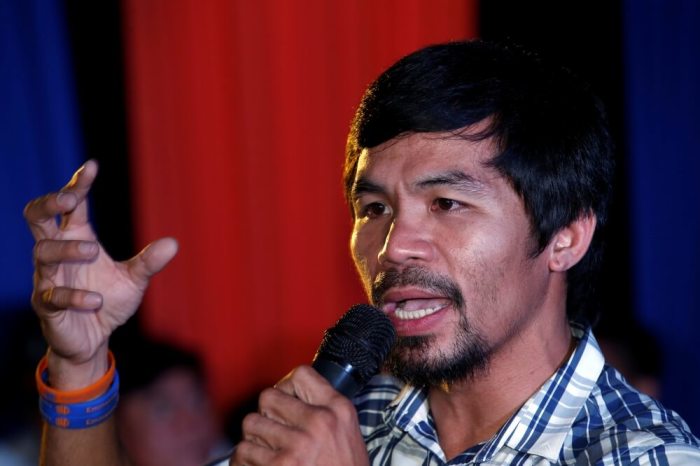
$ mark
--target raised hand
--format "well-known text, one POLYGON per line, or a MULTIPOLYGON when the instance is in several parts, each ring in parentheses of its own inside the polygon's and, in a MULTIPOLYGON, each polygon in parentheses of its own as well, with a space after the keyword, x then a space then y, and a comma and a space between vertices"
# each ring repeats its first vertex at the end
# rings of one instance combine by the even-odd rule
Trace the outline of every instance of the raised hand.
POLYGON ((164 238, 152 243, 131 259, 123 262, 115 262, 99 243, 88 218, 87 195, 97 174, 98 167, 96 161, 88 161, 58 193, 51 193, 30 202, 23 213, 37 242, 34 251, 35 268, 32 304, 41 321, 43 332, 50 348, 50 359, 59 360, 64 365, 79 367, 91 366, 87 373, 83 372, 81 381, 74 370, 71 381, 51 381, 68 389, 72 385, 80 385, 102 374, 89 374, 101 370, 102 363, 90 364, 95 359, 104 360, 108 338, 115 329, 133 315, 140 303, 151 276, 161 270, 177 253, 177 242, 171 238, 164 238))

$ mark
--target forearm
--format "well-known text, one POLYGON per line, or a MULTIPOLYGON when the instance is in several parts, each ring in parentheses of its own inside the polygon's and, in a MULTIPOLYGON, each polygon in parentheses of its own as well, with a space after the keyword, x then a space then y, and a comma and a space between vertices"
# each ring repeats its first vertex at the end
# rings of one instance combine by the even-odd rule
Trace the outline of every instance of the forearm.
POLYGON ((116 431, 115 419, 111 418, 97 426, 85 429, 64 429, 44 424, 42 440, 40 466, 82 466, 86 465, 97 466, 127 466, 131 464, 120 449, 116 431))

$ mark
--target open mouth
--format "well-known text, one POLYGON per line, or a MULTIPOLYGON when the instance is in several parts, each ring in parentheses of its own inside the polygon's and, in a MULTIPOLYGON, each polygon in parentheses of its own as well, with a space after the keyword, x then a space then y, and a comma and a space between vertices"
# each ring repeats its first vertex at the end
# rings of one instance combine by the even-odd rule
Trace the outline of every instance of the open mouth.
POLYGON ((444 298, 415 298, 413 299, 405 299, 398 301, 386 301, 381 310, 387 313, 392 313, 395 318, 399 320, 414 320, 426 317, 436 313, 449 305, 450 301, 444 298))
POLYGON ((410 320, 419 319, 433 314, 447 306, 445 305, 436 306, 409 311, 403 309, 397 308, 394 314, 398 319, 403 320, 410 320))

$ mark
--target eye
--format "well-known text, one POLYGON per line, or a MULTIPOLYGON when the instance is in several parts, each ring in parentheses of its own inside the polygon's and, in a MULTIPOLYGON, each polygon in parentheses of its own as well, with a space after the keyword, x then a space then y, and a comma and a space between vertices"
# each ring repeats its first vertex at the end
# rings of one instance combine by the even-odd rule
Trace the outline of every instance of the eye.
POLYGON ((433 201, 431 207, 431 211, 450 211, 462 207, 462 204, 459 202, 451 199, 445 198, 438 198, 433 201))
POLYGON ((385 214, 389 211, 385 204, 378 202, 372 202, 362 207, 359 211, 359 217, 376 218, 385 214))

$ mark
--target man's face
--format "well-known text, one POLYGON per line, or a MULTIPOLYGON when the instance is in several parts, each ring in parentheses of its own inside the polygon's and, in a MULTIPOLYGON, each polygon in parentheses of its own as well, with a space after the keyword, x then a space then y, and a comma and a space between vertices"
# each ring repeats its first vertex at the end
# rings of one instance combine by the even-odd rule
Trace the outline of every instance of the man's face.
POLYGON ((413 384, 433 386, 461 380, 486 367, 491 358, 507 354, 509 343, 523 336, 543 315, 542 310, 548 284, 548 269, 544 255, 533 258, 529 255, 535 246, 530 223, 521 199, 503 177, 485 164, 496 152, 492 140, 469 141, 449 133, 419 133, 397 138, 361 153, 352 193, 355 220, 351 244, 352 254, 367 294, 391 319, 400 338, 388 362, 396 375, 413 384))
POLYGON ((193 371, 187 368, 174 368, 167 371, 148 387, 131 393, 120 401, 119 420, 120 437, 130 458, 135 465, 142 466, 168 465, 173 466, 188 466, 201 465, 207 460, 217 438, 214 413, 198 377, 193 371))

